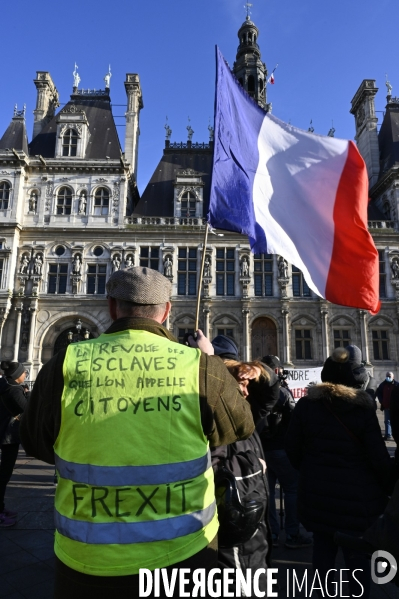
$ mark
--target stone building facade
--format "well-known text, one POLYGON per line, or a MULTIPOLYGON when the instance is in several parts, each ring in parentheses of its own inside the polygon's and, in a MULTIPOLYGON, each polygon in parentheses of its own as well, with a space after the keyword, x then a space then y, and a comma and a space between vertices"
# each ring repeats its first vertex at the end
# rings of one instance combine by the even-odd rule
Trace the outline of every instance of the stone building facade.
MULTIPOLYGON (((166 325, 179 338, 194 328, 198 277, 202 255, 205 250, 204 284, 199 325, 210 338, 221 332, 235 338, 244 360, 271 353, 279 355, 286 366, 298 368, 320 366, 335 346, 355 343, 362 348, 364 358, 379 380, 387 370, 396 371, 399 361, 398 331, 399 315, 399 240, 398 225, 399 181, 399 99, 388 95, 386 112, 379 134, 373 101, 377 91, 374 80, 364 80, 352 100, 358 146, 366 161, 370 179, 369 227, 380 255, 380 289, 382 309, 375 317, 364 311, 336 306, 314 295, 307 286, 301 272, 278 256, 251 254, 246 237, 226 232, 223 237, 210 234, 204 249, 205 220, 209 199, 213 130, 207 143, 193 143, 191 130, 187 142, 173 143, 169 127, 161 159, 141 198, 136 187, 140 111, 143 107, 139 75, 127 73, 125 85, 127 95, 125 149, 122 153, 111 109, 109 79, 104 90, 81 90, 76 83, 69 101, 60 109, 57 89, 49 73, 40 71, 36 76, 37 99, 32 140, 28 145, 24 111, 16 111, 0 142, 0 302, 1 358, 24 361, 33 381, 42 364, 68 343, 100 334, 110 325, 104 283, 114 270, 140 264, 161 270, 173 283, 173 309, 166 325)), ((239 30, 239 46, 233 70, 247 91, 264 109, 270 109, 266 95, 267 67, 261 60, 256 27, 248 17, 239 30)))

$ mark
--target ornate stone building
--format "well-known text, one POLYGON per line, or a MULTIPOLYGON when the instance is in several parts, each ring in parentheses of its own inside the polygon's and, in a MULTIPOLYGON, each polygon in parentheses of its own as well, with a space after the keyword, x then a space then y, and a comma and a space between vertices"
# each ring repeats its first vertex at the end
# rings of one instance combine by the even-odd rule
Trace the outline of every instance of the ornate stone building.
MULTIPOLYGON (((100 334, 110 325, 105 294, 105 281, 114 270, 136 264, 146 265, 160 270, 173 282, 173 308, 167 325, 178 338, 194 328, 197 287, 202 253, 206 254, 200 326, 210 337, 222 332, 235 338, 245 359, 271 353, 279 355, 287 366, 320 366, 335 346, 355 343, 361 347, 364 357, 379 379, 387 369, 396 371, 398 363, 399 255, 398 211, 399 195, 399 99, 388 95, 386 112, 379 134, 374 110, 375 81, 364 80, 351 103, 356 122, 356 140, 367 164, 370 180, 369 226, 380 255, 380 292, 383 306, 378 316, 330 304, 311 293, 300 271, 276 255, 251 255, 247 239, 234 233, 208 237, 207 247, 203 247, 205 220, 209 200, 213 129, 207 143, 192 142, 193 130, 188 126, 188 142, 173 143, 169 126, 162 156, 141 198, 136 186, 140 110, 143 106, 139 75, 127 74, 125 84, 127 96, 125 150, 123 154, 110 106, 109 73, 104 90, 80 90, 78 75, 69 101, 60 109, 57 89, 48 71, 36 73, 37 100, 32 140, 28 145, 24 111, 16 111, 0 142, 0 276, 1 358, 24 361, 33 380, 42 364, 69 342, 100 334)), ((267 71, 257 43, 259 31, 248 17, 238 32, 239 45, 233 69, 241 83, 261 106, 269 110, 266 94, 267 71)))

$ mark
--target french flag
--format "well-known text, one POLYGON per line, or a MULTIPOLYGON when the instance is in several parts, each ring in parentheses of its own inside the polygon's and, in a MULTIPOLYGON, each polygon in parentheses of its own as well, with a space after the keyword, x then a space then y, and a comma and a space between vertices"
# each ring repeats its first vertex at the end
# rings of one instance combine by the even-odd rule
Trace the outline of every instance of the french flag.
POLYGON ((309 286, 317 295, 337 304, 369 310, 373 314, 379 311, 379 273, 378 254, 367 228, 368 178, 365 164, 353 142, 302 131, 281 121, 258 106, 248 95, 232 74, 221 53, 217 48, 217 75, 214 156, 208 221, 211 227, 237 232, 248 235, 253 253, 279 254, 302 271, 309 286))

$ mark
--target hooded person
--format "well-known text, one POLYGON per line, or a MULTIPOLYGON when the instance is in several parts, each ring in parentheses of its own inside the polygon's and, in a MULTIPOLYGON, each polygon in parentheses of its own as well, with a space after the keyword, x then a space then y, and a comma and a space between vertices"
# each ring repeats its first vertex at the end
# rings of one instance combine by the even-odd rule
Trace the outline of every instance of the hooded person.
MULTIPOLYGON (((314 539, 313 566, 318 571, 323 588, 333 594, 334 583, 331 573, 327 578, 328 571, 333 569, 338 548, 334 541, 334 533, 339 531, 358 537, 382 514, 386 505, 391 469, 391 461, 380 432, 380 428, 372 400, 364 389, 368 379, 367 371, 359 360, 360 350, 354 346, 350 348, 337 348, 325 362, 321 375, 322 383, 308 388, 308 395, 299 400, 292 415, 286 438, 286 451, 293 466, 299 470, 298 515, 307 530, 312 531, 314 539)), ((350 571, 349 586, 352 596, 368 598, 370 589, 370 566, 365 558, 343 549, 346 565, 350 571), (355 568, 360 570, 353 576, 355 568)))
POLYGON ((277 513, 275 496, 277 480, 284 495, 285 513, 285 546, 290 549, 295 549, 312 545, 312 537, 301 532, 299 520, 297 514, 297 493, 299 476, 297 470, 292 466, 285 450, 285 439, 292 413, 295 408, 295 401, 285 380, 282 366, 278 357, 273 355, 267 355, 262 358, 262 362, 268 365, 278 376, 278 382, 277 399, 263 392, 255 383, 253 392, 259 403, 263 402, 262 421, 256 424, 259 433, 263 448, 267 466, 267 473, 270 495, 270 506, 269 515, 273 540, 273 546, 277 548, 280 544, 280 523, 277 513))
POLYGON ((19 432, 20 417, 26 408, 28 400, 28 396, 24 391, 22 384, 26 377, 25 367, 18 362, 2 361, 1 368, 4 374, 0 379, 0 444, 1 450, 0 473, 0 528, 5 528, 15 524, 17 513, 6 509, 4 502, 6 488, 12 474, 18 454, 20 441, 19 432))

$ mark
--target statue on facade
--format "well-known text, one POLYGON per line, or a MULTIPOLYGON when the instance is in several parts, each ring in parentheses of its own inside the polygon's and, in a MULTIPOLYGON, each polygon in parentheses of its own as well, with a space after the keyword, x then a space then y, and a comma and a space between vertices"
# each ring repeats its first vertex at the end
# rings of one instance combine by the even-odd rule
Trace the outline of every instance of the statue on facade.
POLYGON ((20 274, 28 274, 29 260, 29 258, 27 254, 23 254, 21 258, 20 264, 20 268, 19 270, 20 274))
POLYGON ((132 254, 130 254, 126 257, 125 264, 125 268, 129 268, 133 267, 133 259, 132 254))
POLYGON ((43 260, 41 254, 36 254, 34 261, 34 268, 33 266, 34 275, 39 276, 43 275, 42 274, 43 260))
POLYGON ((241 277, 246 278, 248 278, 249 274, 249 267, 248 260, 245 256, 242 260, 241 265, 241 277))
POLYGON ((74 79, 74 88, 78 88, 79 82, 80 84, 81 79, 77 71, 78 67, 75 62, 75 67, 73 73, 72 72, 74 79))
POLYGON ((211 276, 211 266, 210 261, 208 256, 206 256, 204 264, 204 278, 210 278, 211 276))
POLYGON ((166 117, 166 122, 164 126, 166 133, 166 139, 169 140, 170 140, 172 132, 172 131, 168 123, 168 117, 166 117))
POLYGON ((393 279, 399 279, 399 263, 398 258, 394 258, 391 262, 392 276, 393 279))
POLYGON ((36 214, 37 208, 37 194, 34 192, 32 192, 29 199, 29 212, 36 214))
POLYGON ((120 254, 115 254, 112 259, 112 272, 116 272, 116 271, 120 270, 121 264, 121 259, 120 254))
POLYGON ((78 209, 78 213, 82 215, 86 214, 86 210, 87 202, 86 192, 83 191, 80 196, 78 209))
POLYGON ((209 140, 211 143, 214 139, 214 129, 210 123, 208 125, 209 136, 209 140))
POLYGON ((110 64, 109 66, 109 70, 107 74, 106 74, 104 78, 105 84, 105 88, 108 89, 110 88, 110 80, 112 76, 110 64))
POLYGON ((190 117, 189 119, 189 123, 186 128, 188 132, 188 141, 192 141, 193 133, 194 135, 194 130, 192 128, 190 122, 191 124, 190 117))
POLYGON ((167 277, 172 277, 172 268, 173 264, 168 255, 165 260, 163 265, 164 269, 164 276, 167 277))
POLYGON ((387 89, 387 96, 391 96, 392 94, 392 90, 393 88, 391 84, 386 75, 386 80, 385 84, 387 89))
POLYGON ((82 265, 80 254, 76 254, 73 259, 72 268, 72 273, 75 275, 81 275, 82 265))
POLYGON ((281 256, 280 256, 278 260, 278 263, 279 277, 284 279, 288 279, 288 264, 286 260, 281 256))

